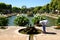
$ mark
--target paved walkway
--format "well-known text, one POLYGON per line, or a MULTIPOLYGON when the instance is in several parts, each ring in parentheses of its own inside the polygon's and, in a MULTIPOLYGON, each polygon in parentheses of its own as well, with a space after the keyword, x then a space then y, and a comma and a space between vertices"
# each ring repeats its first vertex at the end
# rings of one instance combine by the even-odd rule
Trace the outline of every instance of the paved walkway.
MULTIPOLYGON (((17 27, 13 26, 15 27, 11 26, 9 27, 7 28, 9 29, 0 29, 0 40, 29 40, 29 35, 21 34, 22 33, 19 34, 17 30, 20 29, 24 28, 22 27, 17 27)), ((43 34, 43 33, 36 35, 34 35, 34 40, 60 40, 60 30, 57 30, 52 27, 47 27, 47 32, 53 32, 57 34, 43 34)), ((42 30, 42 27, 36 27, 38 28, 42 30)))
MULTIPOLYGON (((57 33, 55 34, 42 34, 44 33, 36 35, 34 37, 35 40, 60 40, 60 30, 55 29, 52 27, 47 27, 46 30, 47 32, 52 33, 57 33)), ((43 28, 38 28, 41 29, 43 28)))
POLYGON ((9 27, 9 28, 4 30, 0 29, 0 40, 28 40, 28 35, 26 35, 20 34, 20 35, 16 33, 18 32, 17 29, 21 29, 23 27, 19 28, 21 27, 11 27, 13 26, 9 27))

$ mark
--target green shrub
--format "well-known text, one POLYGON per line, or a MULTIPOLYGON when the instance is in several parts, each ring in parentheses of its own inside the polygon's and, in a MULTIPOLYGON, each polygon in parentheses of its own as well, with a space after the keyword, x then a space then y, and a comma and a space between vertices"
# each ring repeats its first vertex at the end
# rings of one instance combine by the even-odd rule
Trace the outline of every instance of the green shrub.
POLYGON ((19 26, 24 26, 28 24, 29 22, 28 18, 24 16, 17 16, 15 20, 14 21, 15 24, 19 26))
POLYGON ((60 26, 60 17, 58 17, 57 21, 57 25, 60 26))
POLYGON ((57 27, 56 25, 55 29, 60 29, 60 17, 58 17, 57 22, 57 27))
POLYGON ((8 18, 7 18, 3 16, 1 17, 0 18, 0 26, 7 26, 8 24, 8 18))
POLYGON ((35 16, 32 20, 34 24, 39 24, 39 21, 47 19, 45 17, 41 16, 35 16))
POLYGON ((35 24, 39 23, 40 17, 39 15, 38 17, 34 17, 32 20, 34 24, 35 24))

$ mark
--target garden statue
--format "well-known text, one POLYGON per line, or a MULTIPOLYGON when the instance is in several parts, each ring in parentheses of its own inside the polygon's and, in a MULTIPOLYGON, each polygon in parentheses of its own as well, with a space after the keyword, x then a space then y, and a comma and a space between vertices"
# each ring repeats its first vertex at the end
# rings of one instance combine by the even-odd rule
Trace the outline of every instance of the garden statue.
POLYGON ((46 33, 46 26, 48 22, 48 20, 43 20, 39 22, 42 26, 43 28, 43 33, 46 33))

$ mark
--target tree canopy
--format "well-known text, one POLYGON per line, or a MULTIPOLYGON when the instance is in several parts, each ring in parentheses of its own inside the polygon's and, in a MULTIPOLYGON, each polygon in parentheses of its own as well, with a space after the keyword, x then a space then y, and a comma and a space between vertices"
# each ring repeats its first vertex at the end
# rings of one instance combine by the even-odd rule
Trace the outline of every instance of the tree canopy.
POLYGON ((12 5, 10 4, 0 3, 0 12, 4 13, 2 14, 10 12, 15 12, 19 13, 19 12, 23 13, 27 13, 29 10, 29 12, 38 13, 36 12, 42 13, 47 12, 47 13, 51 12, 55 12, 55 10, 59 10, 60 12, 60 0, 51 0, 51 2, 43 6, 39 6, 27 8, 24 4, 21 8, 17 7, 12 7, 12 5))

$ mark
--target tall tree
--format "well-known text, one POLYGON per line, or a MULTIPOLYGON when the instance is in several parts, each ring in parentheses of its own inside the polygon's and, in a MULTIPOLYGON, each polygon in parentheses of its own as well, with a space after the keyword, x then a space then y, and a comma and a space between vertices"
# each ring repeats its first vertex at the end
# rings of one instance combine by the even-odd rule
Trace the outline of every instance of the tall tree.
POLYGON ((36 13, 43 7, 40 6, 36 6, 38 7, 35 7, 33 11, 36 13))
POLYGON ((49 4, 47 4, 46 7, 46 12, 49 13, 50 12, 49 9, 49 4))
POLYGON ((22 13, 26 13, 27 11, 27 7, 26 6, 22 6, 21 9, 21 10, 22 13))
POLYGON ((12 10, 14 12, 19 13, 21 9, 17 7, 13 7, 12 10))
POLYGON ((60 10, 60 0, 51 0, 51 3, 48 5, 50 5, 50 9, 53 10, 54 14, 55 12, 55 10, 60 10))
POLYGON ((11 12, 12 8, 12 5, 8 4, 8 5, 4 3, 0 3, 0 12, 4 14, 11 12))

